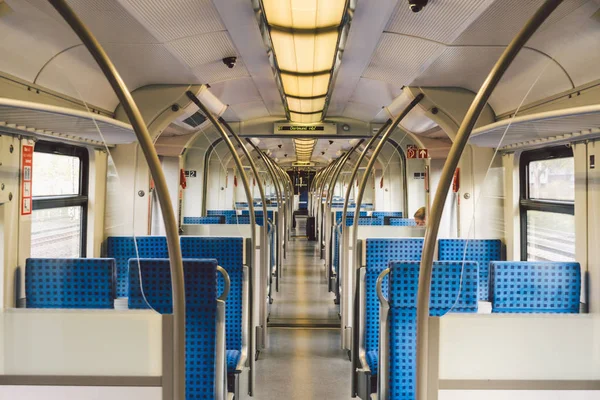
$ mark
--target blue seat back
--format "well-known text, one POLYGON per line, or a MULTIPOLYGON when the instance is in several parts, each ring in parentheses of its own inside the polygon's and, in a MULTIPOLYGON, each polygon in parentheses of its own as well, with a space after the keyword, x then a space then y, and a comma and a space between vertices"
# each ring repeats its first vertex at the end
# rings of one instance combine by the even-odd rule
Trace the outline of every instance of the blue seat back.
MULTIPOLYGON (((390 307, 388 318, 389 324, 389 385, 389 399, 414 399, 416 395, 415 391, 416 347, 416 332, 417 298, 419 274, 420 267, 419 262, 394 262, 390 264, 389 288, 388 299, 390 307)), ((433 267, 430 297, 430 316, 442 316, 449 312, 477 312, 478 274, 477 262, 462 262, 444 261, 434 263, 433 267)))
MULTIPOLYGON (((259 209, 255 210, 255 216, 258 218, 263 218, 264 214, 264 211, 259 209)), ((272 210, 267 210, 267 215, 269 220, 274 221, 274 211, 272 210)), ((245 216, 249 216, 249 210, 242 210, 242 215, 245 216)))
MULTIPOLYGON (((358 225, 361 226, 383 226, 383 218, 365 217, 359 217, 358 225)), ((346 220, 346 226, 353 226, 354 221, 354 217, 347 217, 346 220)))
POLYGON ((236 215, 236 210, 230 210, 232 209, 228 210, 207 210, 207 216, 224 215, 227 219, 229 216, 236 215))
POLYGON ((166 236, 143 236, 135 237, 135 241, 133 236, 113 236, 107 238, 105 245, 106 256, 115 259, 117 271, 117 297, 126 297, 128 294, 128 261, 132 258, 169 258, 166 236), (136 249, 136 242, 137 244, 137 252, 136 249))
MULTIPOLYGON (((408 261, 412 260, 419 261, 421 257, 424 239, 420 238, 384 238, 380 239, 366 239, 366 253, 365 257, 366 263, 365 281, 366 297, 365 302, 366 306, 365 325, 365 347, 366 351, 377 351, 379 347, 379 313, 380 309, 379 300, 376 291, 376 282, 380 273, 388 267, 390 262, 398 260, 404 260, 408 261)), ((385 295, 388 289, 388 280, 386 277, 382 283, 382 290, 385 295)))
MULTIPOLYGON (((227 350, 241 350, 242 346, 242 313, 243 295, 242 290, 243 278, 244 246, 242 237, 205 237, 183 236, 180 239, 182 255, 184 259, 194 259, 213 258, 217 260, 218 265, 224 268, 228 273, 230 280, 230 292, 227 299, 225 316, 226 318, 226 346, 227 350)), ((219 276, 218 283, 218 293, 221 293, 223 289, 223 280, 219 276)))
POLYGON ((438 259, 442 261, 445 260, 458 260, 477 261, 479 266, 479 299, 485 301, 489 301, 489 265, 491 261, 499 261, 503 260, 502 243, 500 239, 440 239, 438 242, 438 259))
POLYGON ((380 218, 389 217, 397 217, 401 218, 403 216, 403 212, 399 211, 373 211, 372 216, 375 217, 382 217, 380 218))
POLYGON ((71 259, 49 258, 30 258, 26 260, 25 279, 25 287, 27 308, 80 309, 114 309, 115 287, 116 283, 115 260, 111 259, 75 258, 71 259))
MULTIPOLYGON (((336 223, 339 223, 341 220, 343 213, 343 211, 336 211, 335 216, 336 223)), ((354 211, 347 211, 346 219, 347 217, 347 219, 355 217, 354 216, 354 211)), ((360 217, 367 217, 367 212, 365 211, 360 211, 359 214, 360 217)))
POLYGON ((186 224, 220 224, 224 223, 222 218, 225 216, 216 215, 215 216, 195 217, 184 217, 183 219, 183 223, 186 224))
POLYGON ((390 217, 388 220, 389 220, 389 225, 392 226, 417 226, 416 222, 414 219, 390 217))
MULTIPOLYGON (((238 215, 236 216, 232 216, 228 217, 227 224, 232 224, 249 225, 250 223, 250 216, 248 215, 238 215)), ((260 226, 263 226, 264 222, 264 220, 262 216, 255 216, 256 224, 260 226)))
POLYGON ((504 262, 490 262, 491 276, 491 288, 492 312, 497 313, 579 313, 581 288, 581 269, 579 263, 571 262, 518 262, 504 261, 504 262))
MULTIPOLYGON (((216 348, 217 297, 217 262, 213 259, 183 260, 184 271, 186 314, 185 344, 186 388, 186 400, 199 399, 214 399, 216 348)), ((131 259, 129 263, 129 273, 131 281, 129 297, 129 308, 140 309, 146 309, 151 308, 161 314, 173 314, 170 265, 169 259, 131 259)))

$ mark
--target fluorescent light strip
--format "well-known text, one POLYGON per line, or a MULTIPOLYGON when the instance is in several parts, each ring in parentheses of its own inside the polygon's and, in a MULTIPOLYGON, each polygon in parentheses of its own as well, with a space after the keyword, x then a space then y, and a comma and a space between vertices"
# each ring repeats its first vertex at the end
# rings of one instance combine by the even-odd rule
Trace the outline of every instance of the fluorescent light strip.
POLYGON ((287 97, 287 109, 293 122, 313 123, 322 121, 332 71, 334 66, 336 53, 347 0, 261 0, 269 29, 273 50, 276 58, 284 94, 295 97, 308 98, 320 97, 316 99, 296 99, 287 97))

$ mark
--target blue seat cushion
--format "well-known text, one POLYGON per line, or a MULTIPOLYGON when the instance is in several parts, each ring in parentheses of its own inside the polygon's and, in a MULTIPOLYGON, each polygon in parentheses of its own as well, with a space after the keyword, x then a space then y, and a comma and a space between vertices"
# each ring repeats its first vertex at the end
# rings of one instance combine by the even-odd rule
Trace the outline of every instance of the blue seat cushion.
POLYGON ((366 354, 366 360, 369 367, 371 371, 371 375, 374 376, 378 374, 378 351, 368 351, 366 354))
POLYGON ((227 372, 230 373, 234 373, 236 370, 237 365, 240 359, 241 353, 239 350, 226 350, 226 354, 227 372))

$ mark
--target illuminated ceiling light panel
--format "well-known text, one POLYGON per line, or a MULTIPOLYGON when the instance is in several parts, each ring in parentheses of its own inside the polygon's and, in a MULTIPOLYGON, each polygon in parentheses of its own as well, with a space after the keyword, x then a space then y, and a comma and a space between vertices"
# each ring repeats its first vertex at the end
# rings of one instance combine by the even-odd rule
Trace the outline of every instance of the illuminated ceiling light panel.
POLYGON ((318 34, 310 33, 294 33, 275 30, 271 30, 271 38, 279 67, 282 71, 286 71, 302 73, 312 73, 332 70, 338 39, 338 30, 318 34))
POLYGON ((269 24, 284 27, 291 27, 297 29, 315 29, 341 25, 346 0, 263 0, 263 6, 269 22, 269 24))
POLYGON ((329 91, 331 75, 334 68, 340 33, 348 0, 262 0, 265 20, 269 27, 270 43, 274 54, 284 96, 287 98, 287 111, 291 120, 295 122, 312 123, 321 121, 327 103, 325 97, 329 91))
POLYGON ((301 99, 290 97, 287 98, 288 107, 291 112, 311 113, 323 110, 325 103, 325 97, 314 99, 301 99))
POLYGON ((324 96, 327 94, 330 77, 330 73, 323 74, 315 76, 296 76, 291 74, 281 73, 281 78, 285 94, 288 95, 298 97, 309 97, 324 96))
POLYGON ((294 139, 294 144, 296 155, 297 161, 307 162, 311 159, 316 143, 316 139, 294 139))
POLYGON ((322 119, 322 113, 310 114, 301 114, 291 111, 290 114, 290 119, 292 122, 303 123, 317 123, 321 121, 322 119))

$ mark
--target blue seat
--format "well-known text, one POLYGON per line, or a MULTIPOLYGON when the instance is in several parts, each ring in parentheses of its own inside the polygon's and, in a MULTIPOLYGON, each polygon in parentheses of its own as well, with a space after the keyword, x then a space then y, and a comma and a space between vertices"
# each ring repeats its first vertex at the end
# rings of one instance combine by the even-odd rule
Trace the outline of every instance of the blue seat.
POLYGON ((438 242, 438 258, 440 261, 447 260, 458 260, 477 261, 479 266, 479 299, 485 301, 489 301, 489 265, 491 261, 499 261, 503 260, 502 242, 498 239, 440 239, 438 242))
MULTIPOLYGON (((230 292, 227 299, 225 312, 226 326, 226 346, 228 363, 232 363, 240 358, 242 347, 242 322, 243 294, 243 270, 244 254, 243 237, 205 237, 183 236, 180 238, 182 257, 186 259, 213 258, 217 260, 218 265, 226 270, 230 279, 230 292)), ((234 364, 228 364, 228 373, 236 372, 237 360, 234 364)), ((219 278, 219 294, 223 288, 223 281, 219 278)))
MULTIPOLYGON (((379 331, 379 317, 380 309, 378 297, 376 291, 376 282, 378 277, 382 271, 388 268, 390 262, 396 260, 420 260, 424 241, 422 238, 384 238, 380 239, 366 239, 365 293, 361 293, 365 298, 365 328, 364 326, 365 338, 364 348, 367 355, 371 352, 370 359, 367 358, 372 375, 377 375, 378 367, 379 331)), ((382 287, 383 293, 387 293, 387 279, 384 279, 382 287)))
MULTIPOLYGON (((256 209, 255 212, 256 219, 257 218, 263 218, 264 214, 264 211, 260 209, 256 209)), ((270 210, 267 210, 267 215, 269 220, 274 221, 274 211, 270 210)), ((242 214, 240 215, 247 216, 249 215, 249 210, 242 210, 242 214)))
MULTIPOLYGON (((417 298, 420 262, 391 262, 390 267, 388 299, 389 304, 387 341, 388 340, 389 367, 387 384, 389 399, 415 399, 416 335, 417 298)), ((433 263, 431 290, 430 295, 430 316, 442 316, 449 312, 457 312, 472 313, 477 312, 478 284, 478 267, 476 262, 446 261, 433 263)))
MULTIPOLYGON (((335 219, 336 223, 339 223, 341 220, 343 213, 343 211, 336 211, 335 215, 335 219)), ((355 214, 354 215, 354 211, 347 211, 346 219, 347 218, 353 218, 355 214)), ((367 217, 367 212, 365 211, 360 211, 359 214, 360 217, 367 217)))
POLYGON ((373 217, 378 217, 382 218, 387 217, 397 217, 401 218, 403 216, 403 212, 399 211, 373 211, 372 214, 373 217))
POLYGON ((135 241, 133 236, 113 236, 107 238, 105 245, 105 256, 116 259, 117 279, 117 297, 128 297, 128 261, 132 258, 169 258, 166 236, 143 236, 135 237, 135 241))
POLYGON ((236 215, 236 210, 235 210, 229 209, 231 210, 207 210, 207 216, 225 216, 227 219, 229 216, 236 215))
POLYGON ((520 262, 504 261, 504 262, 490 262, 491 278, 491 285, 492 313, 579 313, 581 290, 581 269, 579 263, 571 262, 520 262))
POLYGON ((392 226, 417 226, 415 219, 399 218, 390 217, 388 220, 389 220, 389 225, 392 226))
MULTIPOLYGON (((250 223, 250 216, 248 215, 235 215, 233 216, 229 216, 227 222, 227 224, 232 224, 249 225, 250 223)), ((262 216, 255 216, 256 224, 260 226, 263 226, 264 222, 264 220, 262 216)))
POLYGON ((116 278, 115 259, 74 258, 70 259, 50 258, 30 258, 26 260, 25 277, 26 308, 80 309, 114 309, 116 278))
POLYGON ((194 217, 184 217, 183 219, 183 223, 186 224, 220 224, 224 223, 223 220, 224 219, 222 215, 214 215, 216 216, 194 217))
MULTIPOLYGON (((183 261, 184 271, 186 312, 185 347, 185 362, 186 400, 199 399, 212 399, 215 395, 214 391, 216 375, 217 295, 217 263, 215 259, 189 259, 183 261)), ((161 314, 173 314, 170 266, 168 259, 130 259, 129 264, 129 272, 131 283, 129 287, 129 308, 136 309, 146 309, 151 308, 161 314)))
MULTIPOLYGON (((383 226, 383 218, 363 217, 359 217, 358 225, 361 226, 383 226)), ((347 217, 346 220, 346 226, 353 226, 354 221, 354 217, 347 217)))

